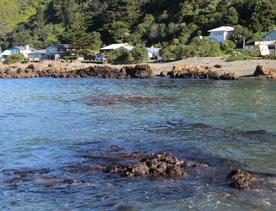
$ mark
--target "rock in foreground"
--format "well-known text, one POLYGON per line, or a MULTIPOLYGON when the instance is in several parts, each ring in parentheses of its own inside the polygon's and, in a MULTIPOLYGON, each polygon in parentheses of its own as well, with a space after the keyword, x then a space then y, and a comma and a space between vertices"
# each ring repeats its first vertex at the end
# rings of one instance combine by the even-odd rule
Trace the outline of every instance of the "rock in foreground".
POLYGON ((232 170, 227 177, 227 181, 229 186, 234 188, 237 189, 245 189, 250 187, 254 184, 257 179, 255 175, 251 173, 239 169, 237 170, 232 170))
POLYGON ((167 153, 156 153, 158 154, 153 154, 147 155, 142 158, 139 163, 122 165, 113 167, 108 167, 105 171, 109 173, 119 173, 120 175, 130 177, 145 176, 160 177, 158 176, 172 177, 172 178, 184 176, 186 175, 184 162, 179 160, 174 156, 171 155, 167 153))

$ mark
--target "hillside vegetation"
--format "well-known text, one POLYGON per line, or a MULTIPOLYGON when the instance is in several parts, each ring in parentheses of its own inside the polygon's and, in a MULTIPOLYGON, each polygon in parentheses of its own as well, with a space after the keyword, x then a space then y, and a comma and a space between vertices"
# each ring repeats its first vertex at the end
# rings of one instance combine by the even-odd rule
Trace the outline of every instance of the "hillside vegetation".
MULTIPOLYGON (((52 43, 69 43, 76 49, 86 49, 93 50, 97 49, 104 44, 108 44, 116 42, 128 42, 134 45, 139 44, 152 45, 163 47, 165 56, 176 58, 178 54, 188 53, 193 55, 194 47, 201 45, 207 47, 211 45, 215 56, 217 49, 217 45, 206 40, 201 41, 196 37, 208 35, 207 31, 212 28, 224 25, 228 25, 235 26, 235 30, 232 40, 234 44, 240 46, 244 37, 247 43, 251 43, 255 40, 261 39, 263 34, 276 26, 276 0, 270 0, 159 0, 50 0, 46 1, 34 0, 0 0, 1 5, 0 10, 0 24, 7 22, 9 27, 14 30, 10 33, 4 33, 0 34, 2 48, 12 44, 29 44, 37 48, 42 48, 52 43)), ((234 47, 232 43, 228 43, 225 49, 234 47)), ((209 52, 202 52, 203 56, 209 52)))
POLYGON ((25 22, 27 22, 30 17, 36 13, 35 9, 32 5, 32 1, 20 0, 0 0, 0 19, 2 23, 6 23, 8 27, 8 29, 12 30, 14 28, 20 23, 25 22))

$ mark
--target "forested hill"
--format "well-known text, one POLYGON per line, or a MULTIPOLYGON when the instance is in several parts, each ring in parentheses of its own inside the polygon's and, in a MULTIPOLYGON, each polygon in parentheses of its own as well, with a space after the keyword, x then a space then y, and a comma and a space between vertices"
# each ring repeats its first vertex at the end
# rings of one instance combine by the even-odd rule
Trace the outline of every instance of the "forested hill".
POLYGON ((275 27, 276 15, 276 0, 134 0, 40 0, 0 0, 0 41, 3 48, 11 44, 16 45, 29 44, 37 48, 42 48, 51 43, 69 43, 78 40, 91 48, 89 49, 97 48, 103 44, 107 44, 115 42, 129 42, 133 44, 144 43, 148 46, 153 45, 166 46, 173 43, 184 44, 190 43, 193 37, 201 35, 206 35, 209 29, 223 25, 227 25, 236 26, 236 38, 238 42, 240 37, 246 37, 248 43, 261 37, 262 33, 266 32, 275 27))

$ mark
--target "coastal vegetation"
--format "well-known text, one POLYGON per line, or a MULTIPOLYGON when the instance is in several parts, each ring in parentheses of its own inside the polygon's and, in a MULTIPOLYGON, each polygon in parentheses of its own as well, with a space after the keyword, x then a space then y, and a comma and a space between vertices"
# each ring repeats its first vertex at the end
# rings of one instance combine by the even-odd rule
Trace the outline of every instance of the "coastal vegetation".
POLYGON ((144 46, 162 47, 162 55, 165 60, 176 60, 194 56, 212 56, 231 55, 235 47, 242 47, 244 39, 247 45, 261 39, 264 34, 276 26, 276 2, 272 0, 197 0, 190 1, 186 0, 171 1, 167 0, 141 0, 137 1, 127 0, 48 0, 44 1, 40 0, 0 0, 1 7, 0 12, 0 46, 4 49, 12 45, 23 45, 27 43, 31 46, 38 49, 44 48, 50 44, 65 43, 71 44, 72 55, 81 55, 90 56, 103 45, 122 42, 128 42, 137 47, 133 53, 121 51, 113 53, 109 59, 114 63, 135 63, 144 61, 144 46), (230 25, 236 27, 230 41, 224 44, 219 44, 204 37, 208 35, 208 30, 221 25, 230 25))

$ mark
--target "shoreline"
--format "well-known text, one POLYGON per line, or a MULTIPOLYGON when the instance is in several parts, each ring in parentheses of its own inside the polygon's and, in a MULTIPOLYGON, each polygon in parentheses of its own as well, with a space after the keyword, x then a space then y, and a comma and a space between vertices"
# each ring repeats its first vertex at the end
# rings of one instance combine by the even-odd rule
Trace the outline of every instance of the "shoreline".
MULTIPOLYGON (((62 61, 49 61, 17 63, 8 65, 0 65, 0 78, 31 78, 35 77, 74 78, 84 77, 107 78, 116 78, 120 79, 135 78, 140 78, 144 79, 149 78, 153 78, 157 76, 161 76, 165 77, 173 71, 175 67, 182 67, 194 69, 204 74, 209 76, 210 71, 218 76, 223 76, 223 77, 211 78, 217 80, 234 80, 239 79, 243 80, 248 79, 267 79, 267 77, 254 77, 253 75, 258 65, 262 66, 269 69, 276 67, 276 60, 249 60, 243 61, 225 62, 223 58, 219 57, 196 57, 173 62, 161 63, 149 63, 145 65, 141 64, 135 65, 136 64, 119 65, 105 64, 87 63, 83 63, 79 61, 68 62, 62 61), (236 76, 232 79, 229 77, 224 77, 225 76, 236 76), (137 67, 139 67, 137 71, 137 67)), ((206 79, 206 77, 194 77, 201 79, 206 79)), ((187 78, 186 75, 178 78, 187 78)), ((195 73, 191 72, 190 75, 195 73)))

